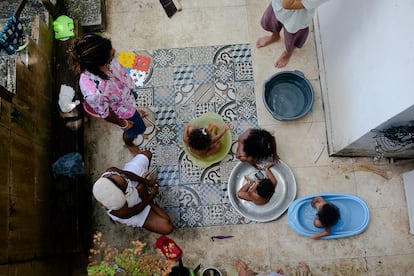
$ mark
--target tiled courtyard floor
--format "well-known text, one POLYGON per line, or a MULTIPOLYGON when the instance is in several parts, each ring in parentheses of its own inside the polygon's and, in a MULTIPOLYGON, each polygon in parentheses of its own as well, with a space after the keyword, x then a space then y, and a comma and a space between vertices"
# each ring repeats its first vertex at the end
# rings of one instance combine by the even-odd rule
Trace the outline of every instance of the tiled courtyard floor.
MULTIPOLYGON (((259 25, 262 13, 269 3, 257 0, 211 1, 182 1, 183 10, 169 19, 157 0, 127 0, 121 1, 107 0, 108 27, 105 35, 111 38, 114 47, 118 52, 123 51, 179 48, 237 44, 250 44, 252 52, 253 78, 257 111, 258 125, 270 131, 277 137, 279 157, 293 170, 297 184, 297 197, 326 192, 353 193, 366 200, 370 209, 371 221, 367 230, 360 235, 344 239, 316 241, 296 234, 289 228, 286 214, 272 222, 235 225, 188 228, 178 228, 170 235, 184 251, 184 263, 192 268, 198 265, 219 267, 226 275, 230 275, 230 264, 235 257, 243 258, 256 272, 267 272, 280 267, 290 274, 300 260, 308 263, 314 275, 412 275, 414 270, 414 237, 408 233, 408 216, 401 173, 414 169, 413 163, 387 164, 377 167, 383 174, 375 174, 375 170, 359 169, 374 167, 372 158, 351 158, 329 157, 327 150, 326 129, 313 31, 303 49, 296 51, 285 70, 298 70, 303 72, 314 88, 315 99, 312 111, 297 121, 283 122, 275 120, 266 110, 262 101, 262 83, 280 70, 272 66, 283 50, 283 44, 279 42, 261 49, 254 48, 256 39, 266 34, 259 25), (210 237, 216 235, 234 235, 232 239, 212 241, 210 237)), ((103 121, 91 120, 86 127, 86 136, 88 152, 86 163, 91 173, 91 178, 95 179, 109 166, 122 166, 129 158, 129 154, 122 144, 121 133, 119 129, 103 121)), ((101 208, 95 208, 96 228, 103 232, 105 238, 115 245, 128 245, 131 239, 139 239, 151 245, 158 236, 143 230, 135 230, 111 223, 101 208)))

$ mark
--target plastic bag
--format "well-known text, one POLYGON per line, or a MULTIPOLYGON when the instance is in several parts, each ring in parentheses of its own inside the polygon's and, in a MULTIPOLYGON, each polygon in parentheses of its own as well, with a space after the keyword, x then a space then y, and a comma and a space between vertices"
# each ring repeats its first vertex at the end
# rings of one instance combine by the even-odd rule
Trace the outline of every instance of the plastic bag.
POLYGON ((182 252, 181 248, 177 246, 177 244, 171 239, 165 236, 161 236, 157 239, 155 244, 156 248, 160 249, 163 254, 169 259, 171 260, 178 261, 181 257, 183 252, 182 252))
POLYGON ((59 175, 66 176, 73 179, 84 174, 84 164, 82 160, 82 156, 78 153, 69 153, 59 158, 52 166, 52 171, 54 175, 55 176, 59 175))
POLYGON ((75 92, 73 88, 72 87, 65 84, 61 84, 58 102, 61 111, 67 113, 67 112, 71 112, 76 106, 80 104, 80 101, 78 100, 73 101, 73 100, 75 96, 75 92))

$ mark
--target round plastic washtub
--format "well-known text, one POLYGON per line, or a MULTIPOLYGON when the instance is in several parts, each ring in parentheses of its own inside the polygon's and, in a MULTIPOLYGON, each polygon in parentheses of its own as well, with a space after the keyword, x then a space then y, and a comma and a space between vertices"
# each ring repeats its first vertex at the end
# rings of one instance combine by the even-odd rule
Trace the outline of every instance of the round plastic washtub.
MULTIPOLYGON (((232 141, 231 132, 229 129, 223 136, 220 140, 222 144, 221 148, 218 152, 214 154, 204 158, 200 158, 191 153, 187 145, 183 142, 183 147, 190 160, 197 166, 202 168, 206 168, 220 161, 228 154, 231 147, 232 141)), ((208 112, 190 122, 190 125, 202 128, 207 128, 210 123, 216 124, 220 131, 224 125, 224 121, 220 115, 212 112, 208 112)))
POLYGON ((314 95, 312 86, 301 71, 284 71, 276 74, 271 77, 264 83, 263 90, 263 100, 266 108, 276 120, 293 120, 298 119, 306 115, 310 110, 313 104, 314 95))

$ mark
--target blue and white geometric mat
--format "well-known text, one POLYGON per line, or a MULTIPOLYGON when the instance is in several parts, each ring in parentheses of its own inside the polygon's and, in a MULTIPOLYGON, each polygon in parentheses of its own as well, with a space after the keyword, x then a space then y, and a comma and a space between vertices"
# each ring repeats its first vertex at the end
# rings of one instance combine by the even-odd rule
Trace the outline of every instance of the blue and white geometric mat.
POLYGON ((250 44, 245 44, 231 45, 167 49, 131 52, 135 55, 135 63, 128 68, 138 87, 137 105, 146 109, 149 114, 148 127, 143 139, 136 141, 141 149, 149 149, 153 154, 151 168, 158 172, 159 193, 156 198, 156 202, 169 213, 176 227, 196 227, 250 223, 250 221, 237 213, 230 203, 227 194, 227 182, 232 169, 237 162, 234 153, 238 136, 248 128, 258 127, 250 44), (220 114, 231 130, 233 144, 231 151, 222 161, 207 168, 200 168, 194 165, 183 150, 182 139, 184 124, 207 112, 214 112, 220 114))

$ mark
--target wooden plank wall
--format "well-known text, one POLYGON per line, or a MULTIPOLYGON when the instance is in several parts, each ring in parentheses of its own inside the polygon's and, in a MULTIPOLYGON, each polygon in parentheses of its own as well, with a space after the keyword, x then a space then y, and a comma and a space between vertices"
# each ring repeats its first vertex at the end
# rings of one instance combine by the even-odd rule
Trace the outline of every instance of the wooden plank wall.
POLYGON ((73 151, 78 151, 83 154, 82 133, 70 130, 64 127, 59 117, 57 101, 62 76, 66 75, 67 67, 63 61, 65 57, 60 48, 60 57, 56 58, 54 35, 53 30, 40 20, 38 22, 39 38, 37 44, 33 41, 28 45, 29 61, 27 66, 21 63, 17 64, 17 75, 16 94, 11 103, 2 99, 0 117, 0 199, 0 275, 71 275, 74 267, 78 270, 77 275, 81 275, 79 263, 85 261, 85 229, 87 229, 87 210, 83 208, 91 198, 81 180, 73 181, 63 177, 53 178, 51 164, 64 154, 73 151), (61 63, 57 74, 55 70, 56 62, 61 63))

